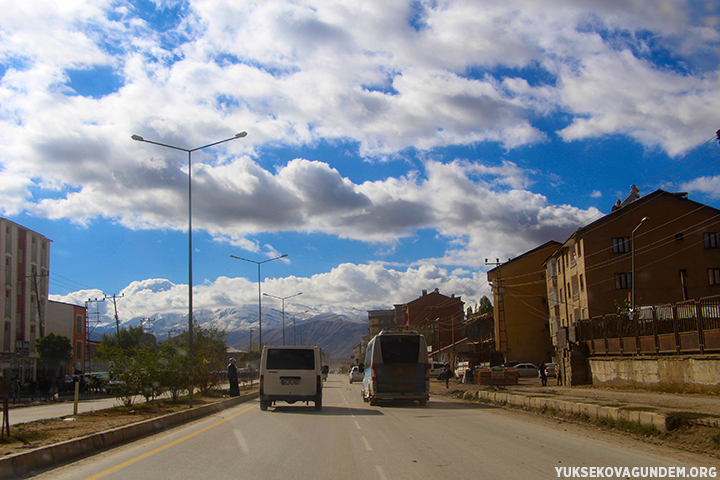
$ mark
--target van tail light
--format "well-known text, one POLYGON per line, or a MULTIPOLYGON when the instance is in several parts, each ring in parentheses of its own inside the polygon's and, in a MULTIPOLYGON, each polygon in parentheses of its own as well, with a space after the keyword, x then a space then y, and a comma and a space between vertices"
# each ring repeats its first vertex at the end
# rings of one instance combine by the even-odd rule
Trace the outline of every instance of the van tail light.
POLYGON ((259 389, 260 393, 262 393, 264 388, 264 375, 260 375, 259 382, 259 389))
POLYGON ((376 383, 376 364, 373 363, 371 366, 371 379, 373 383, 376 383))
POLYGON ((430 365, 431 364, 427 363, 425 365, 425 381, 428 382, 429 382, 430 378, 430 365))
POLYGON ((320 391, 322 388, 322 375, 317 375, 316 384, 317 391, 320 391))

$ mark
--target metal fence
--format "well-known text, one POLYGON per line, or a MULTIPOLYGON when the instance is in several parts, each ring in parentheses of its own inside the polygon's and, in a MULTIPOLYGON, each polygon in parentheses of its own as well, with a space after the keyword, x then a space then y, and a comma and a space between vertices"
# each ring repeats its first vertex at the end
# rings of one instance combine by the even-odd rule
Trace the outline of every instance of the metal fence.
POLYGON ((715 352, 720 351, 720 295, 697 300, 668 305, 641 308, 632 315, 628 312, 607 315, 579 321, 576 327, 576 338, 579 344, 586 344, 591 355, 677 354, 715 352))

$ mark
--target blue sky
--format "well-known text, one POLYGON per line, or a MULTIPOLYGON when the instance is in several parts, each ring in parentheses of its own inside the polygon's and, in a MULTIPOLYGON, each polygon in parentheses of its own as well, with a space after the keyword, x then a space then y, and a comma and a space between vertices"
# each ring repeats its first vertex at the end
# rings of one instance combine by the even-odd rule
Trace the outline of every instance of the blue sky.
POLYGON ((193 154, 194 279, 197 308, 219 308, 256 302, 256 266, 230 258, 231 254, 260 261, 287 253, 288 257, 263 266, 264 292, 282 297, 303 291, 295 308, 386 308, 415 299, 425 289, 460 295, 471 306, 488 294, 485 259, 511 258, 550 240, 564 241, 574 230, 604 214, 636 184, 644 195, 658 189, 689 192, 691 199, 717 207, 720 196, 716 131, 720 126, 720 7, 713 1, 415 1, 411 2, 265 1, 103 1, 41 2, 4 5, 0 28, 0 214, 52 239, 50 292, 55 299, 79 303, 101 295, 126 294, 123 316, 149 316, 161 310, 185 312, 187 285, 187 154, 130 139, 131 135, 190 149, 247 132, 248 136, 193 154))

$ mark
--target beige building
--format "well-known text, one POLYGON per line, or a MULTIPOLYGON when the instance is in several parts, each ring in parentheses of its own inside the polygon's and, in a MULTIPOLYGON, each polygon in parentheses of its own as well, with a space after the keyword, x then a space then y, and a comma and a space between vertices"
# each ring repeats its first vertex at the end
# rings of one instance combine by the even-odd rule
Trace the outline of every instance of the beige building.
POLYGON ((395 309, 389 310, 372 310, 368 311, 369 328, 368 329, 368 338, 371 339, 382 331, 385 330, 393 329, 402 324, 402 305, 397 305, 395 309))
MULTIPOLYGON (((634 188, 632 194, 622 203, 618 203, 611 213, 588 225, 579 229, 548 258, 546 265, 546 277, 553 344, 566 360, 570 355, 570 346, 575 340, 575 326, 578 320, 629 310, 634 307, 667 304, 720 294, 720 210, 689 200, 685 193, 670 193, 658 190, 640 199, 638 189, 634 188)), ((579 378, 585 372, 575 372, 579 378)))
POLYGON ((23 383, 35 377, 35 371, 37 364, 37 355, 35 349, 35 340, 46 333, 45 328, 46 311, 49 286, 48 280, 50 240, 40 234, 6 219, 0 218, 0 249, 3 253, 3 267, 4 291, 0 299, 0 310, 3 314, 2 327, 0 331, 0 368, 5 378, 18 376, 23 383))
POLYGON ((550 362, 554 353, 548 323, 548 306, 544 264, 546 259, 561 246, 559 242, 551 241, 487 271, 487 277, 493 288, 493 316, 495 320, 495 350, 501 352, 505 362, 517 361, 534 363, 538 365, 542 362, 550 362))

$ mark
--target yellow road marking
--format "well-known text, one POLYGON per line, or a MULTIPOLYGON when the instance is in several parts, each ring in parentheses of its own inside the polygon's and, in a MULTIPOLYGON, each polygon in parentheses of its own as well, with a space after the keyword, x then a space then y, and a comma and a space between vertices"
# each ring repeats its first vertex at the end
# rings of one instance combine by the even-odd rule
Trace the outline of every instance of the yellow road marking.
POLYGON ((107 475, 118 471, 173 446, 185 441, 193 437, 209 430, 238 416, 256 407, 258 405, 254 405, 231 416, 195 432, 173 441, 167 444, 145 453, 141 455, 126 461, 115 466, 86 478, 85 480, 94 480, 99 479, 107 475))

